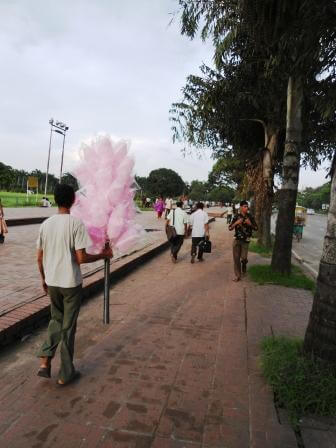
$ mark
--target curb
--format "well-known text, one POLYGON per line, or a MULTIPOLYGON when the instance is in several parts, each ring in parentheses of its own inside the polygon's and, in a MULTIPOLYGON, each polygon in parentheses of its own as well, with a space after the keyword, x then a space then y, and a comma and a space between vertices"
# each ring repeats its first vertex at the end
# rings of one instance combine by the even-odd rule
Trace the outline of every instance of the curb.
MULTIPOLYGON (((0 316, 0 347, 7 345, 15 341, 20 339, 42 325, 48 322, 50 315, 50 300, 45 294, 31 299, 33 300, 20 306, 0 316)), ((126 276, 144 263, 150 260, 162 252, 169 247, 169 241, 156 243, 151 249, 139 254, 134 254, 117 260, 111 267, 113 270, 110 275, 111 284, 126 276)), ((104 286, 104 266, 100 269, 83 277, 83 297, 85 301, 93 294, 103 290, 104 286)))
POLYGON ((303 265, 306 269, 310 271, 311 275, 313 275, 314 279, 316 280, 318 276, 318 272, 307 263, 306 263, 302 257, 297 254, 293 249, 292 252, 293 255, 299 263, 303 265))
MULTIPOLYGON (((25 303, 7 312, 0 316, 0 348, 24 337, 48 321, 50 317, 50 301, 47 295, 44 294, 40 296, 33 297, 30 302, 25 303)), ((116 260, 111 266, 113 270, 110 274, 110 278, 111 284, 126 276, 130 273, 168 248, 171 244, 167 241, 156 243, 148 250, 144 248, 132 254, 116 260)), ((86 300, 92 295, 103 290, 104 286, 104 266, 94 271, 83 276, 83 299, 86 300)), ((30 221, 38 219, 43 220, 48 218, 30 218, 20 221, 30 221)), ((210 217, 209 223, 214 222, 216 218, 210 217)), ((15 225, 23 225, 21 224, 12 224, 15 225)))
POLYGON ((36 217, 34 218, 16 218, 6 219, 6 223, 8 227, 15 226, 28 225, 35 224, 39 224, 46 220, 49 217, 36 217))

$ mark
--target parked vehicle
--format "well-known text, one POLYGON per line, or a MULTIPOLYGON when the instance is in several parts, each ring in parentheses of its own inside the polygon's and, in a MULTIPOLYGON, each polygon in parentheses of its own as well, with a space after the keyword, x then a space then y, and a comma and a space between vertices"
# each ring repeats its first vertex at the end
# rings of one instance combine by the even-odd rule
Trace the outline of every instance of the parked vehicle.
POLYGON ((313 209, 308 208, 307 211, 307 215, 314 215, 315 214, 315 210, 313 209))

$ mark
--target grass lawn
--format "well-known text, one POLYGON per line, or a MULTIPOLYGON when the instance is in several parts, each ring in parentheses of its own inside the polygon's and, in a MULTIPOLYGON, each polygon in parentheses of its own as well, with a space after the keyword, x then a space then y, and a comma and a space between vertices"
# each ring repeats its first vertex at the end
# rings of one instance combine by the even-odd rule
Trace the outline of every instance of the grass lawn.
POLYGON ((257 240, 258 239, 252 238, 249 245, 249 251, 252 252, 257 253, 260 255, 268 258, 271 257, 272 253, 272 249, 270 248, 266 248, 257 244, 257 240))
POLYGON ((272 272, 270 265, 254 265, 248 268, 249 275, 252 280, 261 285, 268 284, 274 284, 289 287, 306 289, 309 290, 314 291, 315 287, 315 282, 310 278, 305 275, 299 267, 292 265, 292 272, 290 276, 279 274, 281 273, 272 272))
POLYGON ((297 426, 301 417, 308 414, 312 414, 322 416, 336 416, 336 367, 317 359, 313 360, 304 356, 303 351, 303 341, 284 337, 267 337, 262 342, 262 352, 261 365, 263 373, 269 383, 273 388, 276 401, 279 407, 283 407, 288 411, 291 422, 294 427, 297 426))
MULTIPOLYGON (((29 207, 40 206, 42 197, 44 197, 44 193, 34 194, 28 195, 25 193, 10 192, 0 191, 0 196, 2 203, 4 207, 23 207, 27 206, 29 207)), ((47 195, 47 196, 52 203, 53 201, 53 194, 47 195)))

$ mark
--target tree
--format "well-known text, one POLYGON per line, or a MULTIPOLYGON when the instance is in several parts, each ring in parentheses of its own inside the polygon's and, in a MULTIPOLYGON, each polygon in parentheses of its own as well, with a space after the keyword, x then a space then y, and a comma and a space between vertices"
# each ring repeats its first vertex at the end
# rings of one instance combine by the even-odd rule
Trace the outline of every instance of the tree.
POLYGON ((208 200, 216 202, 228 203, 232 203, 235 196, 235 191, 231 188, 227 186, 220 186, 214 188, 209 191, 208 196, 208 200))
POLYGON ((252 67, 250 63, 230 61, 220 64, 220 70, 216 71, 202 65, 203 78, 189 75, 186 86, 183 90, 184 96, 182 103, 175 103, 171 111, 175 138, 179 139, 183 138, 189 145, 211 147, 220 168, 221 176, 231 176, 231 182, 236 183, 239 190, 244 189, 243 196, 253 192, 256 199, 257 218, 261 245, 271 246, 270 224, 273 195, 273 179, 277 161, 281 154, 281 132, 284 126, 285 98, 281 96, 281 91, 284 87, 284 80, 278 75, 276 84, 261 73, 260 63, 254 62, 252 67), (247 190, 247 181, 251 179, 247 190))
MULTIPOLYGON (((274 75, 280 73, 288 79, 286 141, 283 162, 283 181, 277 227, 276 243, 272 261, 272 269, 290 274, 292 234, 301 152, 301 144, 304 133, 302 123, 302 115, 303 99, 310 81, 326 71, 334 63, 335 53, 335 8, 333 0, 326 0, 322 5, 313 0, 302 1, 298 0, 260 0, 256 2, 245 0, 238 2, 227 0, 219 2, 190 2, 186 0, 179 0, 182 7, 182 32, 194 38, 200 22, 202 22, 202 39, 212 36, 215 47, 215 60, 217 67, 221 67, 231 58, 237 63, 245 59, 251 60, 255 58, 262 62, 263 73, 274 75)), ((270 165, 268 161, 271 151, 264 151, 266 164, 259 172, 266 172, 266 184, 269 178, 270 165)), ((327 103, 322 104, 325 111, 331 105, 327 103)), ((267 141, 273 141, 269 138, 264 125, 267 141)), ((335 76, 332 70, 329 81, 335 76)))
POLYGON ((321 210, 323 204, 329 204, 330 198, 330 192, 331 186, 330 181, 321 186, 314 189, 309 187, 304 190, 298 194, 298 203, 303 206, 307 208, 311 208, 315 210, 321 210))
POLYGON ((292 230, 293 229, 300 165, 300 159, 302 148, 304 99, 309 81, 333 66, 336 53, 336 36, 334 23, 336 19, 335 4, 333 0, 327 0, 321 4, 313 0, 284 0, 280 1, 272 0, 262 0, 258 2, 243 0, 241 4, 243 16, 247 24, 246 28, 253 38, 255 48, 263 47, 269 66, 273 66, 287 74, 288 78, 287 95, 286 139, 283 163, 283 179, 280 193, 279 210, 276 228, 276 235, 271 265, 273 270, 290 275, 291 269, 292 230))
POLYGON ((161 195, 165 197, 169 196, 174 197, 178 196, 184 192, 185 185, 181 177, 174 170, 163 168, 162 168, 151 171, 147 179, 147 187, 149 193, 155 196, 161 195))
POLYGON ((332 166, 331 173, 332 178, 330 196, 330 204, 327 223, 327 231, 324 239, 324 243, 322 255, 320 263, 315 295, 307 329, 304 341, 304 349, 307 354, 321 358, 330 362, 336 363, 336 301, 335 297, 336 281, 336 150, 332 166))
POLYGON ((197 180, 193 180, 191 183, 189 197, 194 201, 202 201, 206 200, 207 196, 207 184, 208 183, 197 180))
POLYGON ((76 192, 79 188, 79 186, 77 180, 71 173, 67 172, 62 175, 62 183, 67 184, 73 187, 76 192))

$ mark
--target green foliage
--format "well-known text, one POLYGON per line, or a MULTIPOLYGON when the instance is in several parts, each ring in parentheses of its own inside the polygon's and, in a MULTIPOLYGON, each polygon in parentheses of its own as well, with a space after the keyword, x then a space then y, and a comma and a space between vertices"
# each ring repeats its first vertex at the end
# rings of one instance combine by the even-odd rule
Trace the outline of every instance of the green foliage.
POLYGON ((147 179, 147 189, 149 193, 155 196, 161 195, 165 197, 169 196, 171 197, 175 197, 182 194, 184 191, 185 186, 184 182, 180 176, 174 170, 163 168, 162 168, 151 171, 147 179))
POLYGON ((262 256, 267 257, 267 258, 271 256, 273 250, 262 246, 258 244, 256 239, 252 239, 249 245, 249 251, 252 252, 257 253, 262 256))
POLYGON ((148 189, 147 182, 147 177, 137 176, 136 174, 135 179, 135 180, 139 186, 142 191, 143 194, 146 194, 148 189))
MULTIPOLYGON (((71 173, 67 172, 62 175, 62 183, 67 184, 73 187, 76 192, 79 188, 79 186, 77 180, 71 173)), ((49 183, 49 180, 48 181, 49 183)))
POLYGON ((249 267, 248 272, 252 280, 260 285, 270 284, 274 284, 294 288, 299 288, 314 291, 315 287, 315 282, 304 274, 303 273, 300 268, 296 266, 292 266, 292 272, 290 276, 281 274, 277 272, 273 272, 270 265, 254 265, 249 267))
MULTIPOLYGON (((336 88, 334 64, 336 53, 336 10, 334 0, 326 0, 322 3, 315 0, 285 0, 280 2, 276 0, 240 1, 225 0, 218 2, 180 0, 181 12, 181 32, 192 38, 200 31, 202 39, 212 38, 216 71, 202 65, 202 76, 189 76, 183 92, 183 101, 174 104, 171 110, 174 138, 185 141, 187 145, 210 147, 218 160, 229 154, 243 165, 243 173, 247 162, 253 162, 253 158, 264 145, 261 120, 268 126, 279 129, 282 137, 278 150, 278 160, 281 161, 286 111, 286 87, 289 76, 303 76, 305 95, 303 115, 302 163, 317 167, 322 157, 331 158, 336 141, 335 120, 336 88)), ((234 172, 229 166, 222 170, 223 175, 234 172)), ((235 177, 236 186, 243 179, 235 177)), ((279 170, 277 163, 274 169, 279 170)))
MULTIPOLYGON (((19 192, 25 192, 26 190, 27 180, 28 176, 33 176, 38 178, 39 186, 39 191, 44 191, 44 187, 46 174, 37 169, 30 172, 15 169, 8 165, 6 165, 0 162, 0 190, 19 192)), ((48 176, 48 189, 47 193, 52 194, 55 186, 58 182, 58 179, 54 175, 49 173, 48 176)))
POLYGON ((209 191, 207 198, 210 201, 227 203, 231 203, 232 202, 235 195, 235 190, 229 187, 225 186, 218 186, 209 191))
MULTIPOLYGON (((26 193, 1 191, 0 194, 1 201, 3 206, 7 208, 16 207, 33 207, 41 205, 41 200, 44 195, 44 193, 28 195, 28 197, 26 193)), ((53 204, 53 197, 49 196, 49 198, 53 204)))
POLYGON ((291 422, 294 426, 298 425, 300 418, 307 414, 311 414, 323 416, 336 416, 336 367, 331 365, 317 359, 314 360, 304 356, 303 351, 303 342, 300 340, 291 339, 284 337, 267 337, 262 342, 262 353, 261 364, 263 373, 269 383, 273 388, 278 406, 283 407, 288 411, 291 422))
POLYGON ((321 186, 316 188, 307 188, 302 192, 298 192, 298 201, 297 199, 298 204, 303 206, 307 208, 311 208, 315 210, 322 210, 322 204, 329 204, 330 200, 330 195, 331 183, 329 182, 321 186))
POLYGON ((197 180, 193 180, 191 183, 190 187, 189 198, 193 200, 194 201, 203 201, 207 199, 207 184, 208 183, 197 180))

